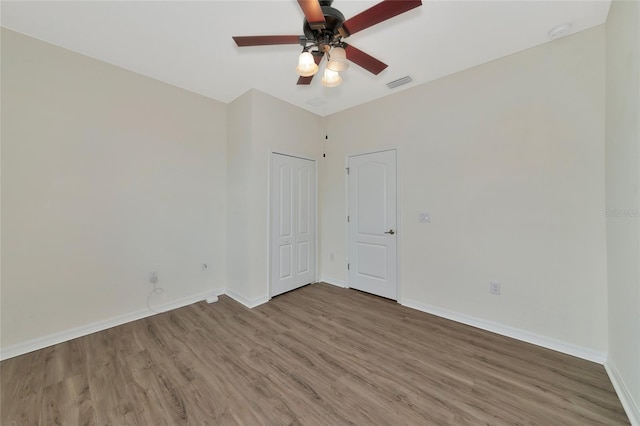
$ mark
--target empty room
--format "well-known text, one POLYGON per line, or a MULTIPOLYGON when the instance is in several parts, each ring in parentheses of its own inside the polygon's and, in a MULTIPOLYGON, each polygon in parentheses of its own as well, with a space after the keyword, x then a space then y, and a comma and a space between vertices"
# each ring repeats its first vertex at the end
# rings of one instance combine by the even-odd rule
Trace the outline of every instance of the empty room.
POLYGON ((0 6, 0 181, 1 195, 0 346, 0 425, 640 425, 640 1, 266 0, 248 1, 1 1, 0 6))

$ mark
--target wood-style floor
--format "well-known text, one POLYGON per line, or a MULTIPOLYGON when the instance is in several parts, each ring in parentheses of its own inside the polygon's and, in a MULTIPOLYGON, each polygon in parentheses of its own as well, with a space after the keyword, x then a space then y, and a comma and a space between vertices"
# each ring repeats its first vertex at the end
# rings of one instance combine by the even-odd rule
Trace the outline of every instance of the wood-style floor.
POLYGON ((199 303, 0 362, 2 425, 242 425, 488 425, 519 424, 554 425, 629 424, 603 366, 402 307, 383 298, 317 283, 283 295, 251 311, 223 295, 216 304, 199 303))

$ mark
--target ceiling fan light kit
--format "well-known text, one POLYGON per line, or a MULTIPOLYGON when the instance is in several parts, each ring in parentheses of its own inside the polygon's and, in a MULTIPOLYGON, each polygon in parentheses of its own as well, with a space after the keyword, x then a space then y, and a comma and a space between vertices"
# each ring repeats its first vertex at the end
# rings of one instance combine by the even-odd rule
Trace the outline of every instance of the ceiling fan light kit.
POLYGON ((300 76, 307 77, 312 76, 317 73, 319 68, 314 59, 313 55, 309 51, 304 51, 299 55, 298 66, 296 67, 296 71, 300 76))
POLYGON ((342 78, 338 72, 332 70, 327 67, 324 72, 324 75, 321 80, 321 84, 326 87, 334 87, 339 86, 342 82, 342 78))
POLYGON ((344 48, 340 46, 336 46, 330 51, 329 55, 329 59, 327 63, 327 68, 333 71, 339 72, 348 69, 349 65, 346 55, 346 52, 344 48))
POLYGON ((261 36, 249 36, 233 37, 238 47, 286 44, 299 44, 304 48, 298 59, 296 70, 299 76, 297 85, 309 85, 319 68, 319 62, 327 55, 327 63, 321 83, 327 87, 339 86, 342 80, 338 72, 346 70, 349 66, 349 61, 353 62, 375 75, 379 74, 387 65, 366 53, 347 44, 343 40, 353 34, 405 12, 422 5, 422 0, 384 0, 370 8, 347 20, 341 12, 331 6, 334 0, 297 0, 305 16, 303 23, 303 35, 261 36))

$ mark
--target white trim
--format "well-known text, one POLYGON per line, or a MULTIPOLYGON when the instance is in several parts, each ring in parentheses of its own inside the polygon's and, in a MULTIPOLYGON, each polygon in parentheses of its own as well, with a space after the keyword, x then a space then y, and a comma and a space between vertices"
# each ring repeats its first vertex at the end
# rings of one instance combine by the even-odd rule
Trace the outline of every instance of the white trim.
POLYGON ((339 287, 344 288, 348 288, 348 287, 347 283, 343 280, 326 277, 324 277, 319 281, 321 282, 333 285, 339 287))
POLYGON ((0 354, 0 360, 3 360, 61 343, 70 340, 131 322, 171 310, 183 307, 224 293, 224 289, 204 292, 163 304, 154 308, 157 312, 146 309, 131 313, 117 316, 112 318, 95 322, 82 326, 47 335, 3 348, 0 354))
POLYGON ((345 205, 345 209, 343 217, 344 230, 345 240, 344 245, 346 256, 346 265, 343 265, 345 272, 346 270, 345 288, 350 288, 350 272, 348 266, 350 264, 349 253, 349 223, 346 219, 350 217, 349 204, 349 158, 350 156, 347 152, 344 162, 345 162, 344 169, 345 167, 344 182, 345 197, 344 201, 345 205))
POLYGON ((398 146, 393 148, 396 153, 396 302, 402 300, 403 293, 402 289, 401 270, 402 251, 403 229, 402 216, 401 212, 402 204, 401 195, 403 194, 403 190, 401 174, 401 148, 398 146))
POLYGON ((640 426, 640 409, 634 400, 632 395, 618 371, 613 361, 609 359, 605 362, 604 366, 627 415, 632 426, 640 426))
POLYGON ((210 304, 214 303, 218 301, 218 295, 212 295, 208 297, 204 300, 209 304, 210 304))
POLYGON ((270 154, 276 154, 294 158, 296 158, 304 160, 312 161, 317 164, 317 159, 309 156, 292 153, 287 153, 282 151, 270 150, 269 149, 270 154))
POLYGON ((271 299, 268 295, 252 299, 247 298, 231 290, 227 289, 225 292, 226 295, 234 300, 239 303, 250 309, 251 309, 267 302, 271 299))
POLYGON ((399 302, 404 306, 418 310, 461 323, 533 344, 600 364, 604 364, 606 358, 606 354, 601 352, 568 343, 545 336, 540 335, 494 322, 431 306, 413 300, 405 299, 399 302))
POLYGON ((314 278, 315 282, 318 282, 320 271, 320 258, 319 235, 319 194, 320 190, 319 185, 319 167, 320 169, 319 159, 314 161, 315 181, 315 187, 314 191, 315 195, 315 202, 314 222, 315 226, 314 233, 315 250, 314 269, 315 269, 314 278))
POLYGON ((398 145, 386 145, 373 148, 368 148, 361 150, 352 151, 346 155, 348 157, 355 156, 359 156, 371 154, 388 151, 394 150, 398 151, 399 147, 398 145))
POLYGON ((267 200, 266 213, 267 223, 266 254, 267 252, 266 260, 267 264, 266 271, 267 275, 266 277, 267 293, 270 297, 272 294, 272 281, 271 277, 272 273, 272 236, 272 219, 271 215, 272 205, 272 199, 273 195, 272 191, 273 181, 273 164, 275 152, 271 149, 268 149, 267 170, 266 188, 267 200))

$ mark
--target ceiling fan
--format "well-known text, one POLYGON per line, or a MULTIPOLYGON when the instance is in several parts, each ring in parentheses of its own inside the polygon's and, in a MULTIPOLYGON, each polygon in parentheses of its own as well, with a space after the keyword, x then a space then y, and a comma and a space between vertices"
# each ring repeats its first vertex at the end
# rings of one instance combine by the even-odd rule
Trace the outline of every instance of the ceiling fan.
POLYGON ((376 75, 389 66, 366 53, 344 42, 347 37, 367 28, 422 5, 422 0, 384 0, 370 8, 347 20, 341 12, 331 6, 334 0, 297 0, 305 16, 303 23, 303 35, 234 36, 233 39, 239 47, 288 44, 299 44, 303 48, 296 70, 299 76, 297 85, 309 85, 318 71, 320 62, 326 54, 328 60, 322 81, 323 86, 332 87, 339 85, 342 80, 338 73, 348 68, 350 61, 376 75))

